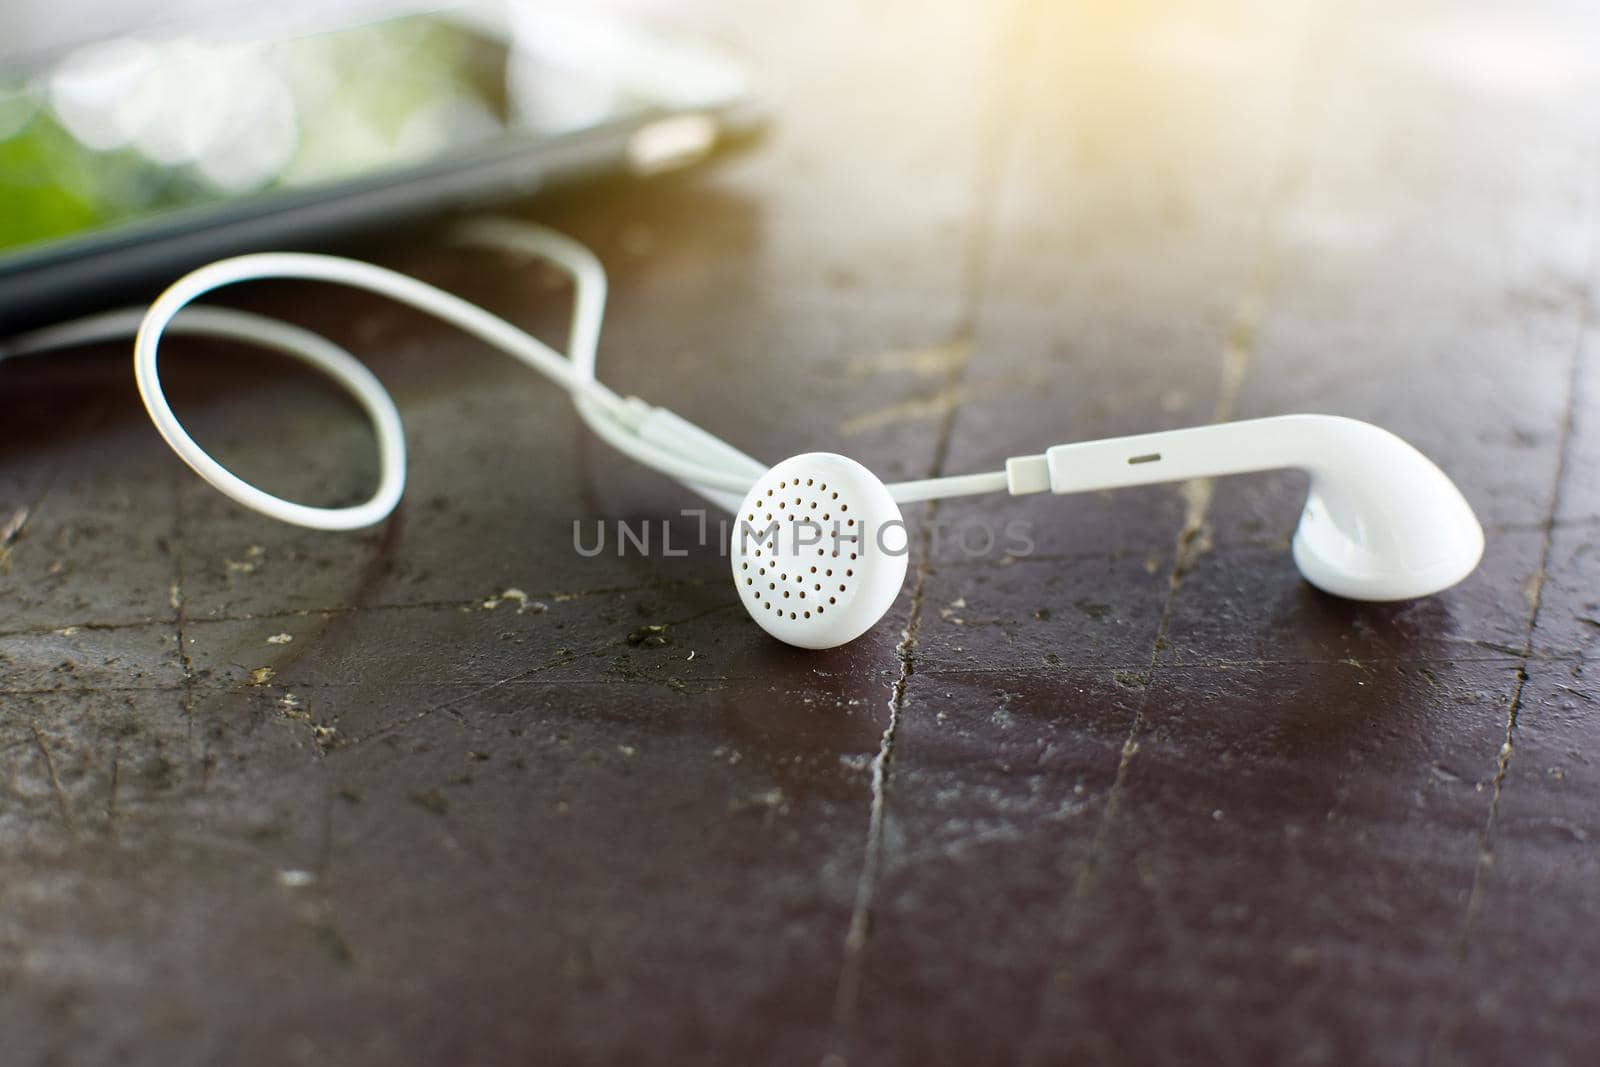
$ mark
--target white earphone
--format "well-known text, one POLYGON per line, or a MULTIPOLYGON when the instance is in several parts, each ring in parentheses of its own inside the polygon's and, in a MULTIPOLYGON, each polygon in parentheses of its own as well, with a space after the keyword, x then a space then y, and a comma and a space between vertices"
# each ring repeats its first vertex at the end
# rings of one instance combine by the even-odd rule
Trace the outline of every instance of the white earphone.
POLYGON ((402 498, 406 465, 402 425, 393 401, 374 376, 349 352, 299 327, 240 311, 186 306, 209 290, 266 277, 319 280, 367 289, 436 315, 529 365, 567 390, 585 423, 612 446, 735 514, 729 556, 742 603, 759 625, 779 640, 804 648, 831 648, 859 637, 886 614, 905 581, 908 541, 900 504, 992 492, 1061 494, 1291 467, 1309 471, 1311 488, 1293 542, 1293 559, 1309 583, 1340 597, 1383 601, 1428 596, 1458 583, 1476 567, 1484 547, 1482 528, 1460 491, 1438 467, 1400 438, 1367 423, 1331 415, 1291 415, 1057 446, 1040 455, 1009 459, 1004 471, 886 484, 850 458, 820 451, 793 457, 770 468, 666 409, 614 393, 596 379, 596 353, 606 294, 605 272, 590 250, 553 230, 506 220, 481 220, 456 231, 465 244, 507 248, 548 260, 569 273, 576 288, 568 351, 565 355, 483 309, 425 283, 371 264, 324 255, 272 253, 238 256, 202 267, 173 284, 146 310, 107 313, 23 335, 0 347, 0 358, 133 335, 137 389, 159 433, 184 461, 212 486, 247 507, 289 523, 322 530, 352 530, 384 521, 402 498), (329 375, 350 392, 374 423, 379 447, 380 483, 370 500, 347 508, 311 507, 273 496, 240 479, 207 454, 180 424, 162 392, 157 359, 161 337, 167 329, 254 342, 289 354, 329 375))

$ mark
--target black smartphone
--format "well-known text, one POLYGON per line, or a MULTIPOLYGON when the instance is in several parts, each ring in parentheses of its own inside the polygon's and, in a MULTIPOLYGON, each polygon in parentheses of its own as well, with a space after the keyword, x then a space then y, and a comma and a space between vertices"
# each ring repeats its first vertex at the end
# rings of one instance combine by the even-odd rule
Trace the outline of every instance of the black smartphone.
POLYGON ((216 257, 250 249, 314 245, 394 219, 509 198, 603 174, 658 171, 688 165, 756 135, 763 120, 742 65, 714 49, 588 10, 506 1, 284 22, 247 20, 131 34, 0 59, 0 334, 65 316, 216 257))

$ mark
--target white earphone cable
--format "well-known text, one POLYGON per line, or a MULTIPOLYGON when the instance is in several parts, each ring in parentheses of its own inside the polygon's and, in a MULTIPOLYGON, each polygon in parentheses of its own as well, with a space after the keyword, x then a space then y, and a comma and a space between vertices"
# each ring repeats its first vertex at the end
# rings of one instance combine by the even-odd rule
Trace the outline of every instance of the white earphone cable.
MULTIPOLYGON (((220 260, 186 275, 162 293, 149 308, 96 315, 18 337, 0 349, 0 358, 135 334, 135 375, 141 399, 162 437, 198 475, 236 502, 281 521, 322 530, 351 530, 380 522, 392 512, 402 496, 407 468, 403 431, 393 400, 369 370, 345 349, 301 327, 241 311, 187 306, 208 291, 249 280, 287 278, 323 281, 364 289, 402 302, 450 323, 542 373, 569 392, 580 416, 598 436, 627 456, 673 478, 730 511, 766 467, 692 424, 636 398, 621 398, 596 378, 597 348, 607 289, 604 269, 588 248, 542 226, 487 218, 457 227, 456 238, 464 244, 502 248, 537 256, 557 265, 571 277, 575 292, 567 353, 563 354, 505 320, 450 293, 391 270, 355 260, 305 253, 259 253, 220 260), (327 374, 351 393, 373 422, 379 449, 380 483, 368 501, 350 507, 328 508, 303 505, 269 494, 236 476, 207 453, 183 427, 167 401, 157 368, 160 340, 167 329, 256 343, 288 354, 327 374)), ((1004 471, 888 485, 894 500, 907 502, 1007 490, 1004 471)))

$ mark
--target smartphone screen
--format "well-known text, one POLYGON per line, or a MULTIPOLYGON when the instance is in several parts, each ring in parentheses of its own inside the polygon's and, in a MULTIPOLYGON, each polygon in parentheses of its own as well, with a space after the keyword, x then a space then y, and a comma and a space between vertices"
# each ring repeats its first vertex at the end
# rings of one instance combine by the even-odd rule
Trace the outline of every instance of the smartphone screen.
POLYGON ((636 28, 509 6, 492 18, 461 11, 387 17, 358 24, 265 33, 231 30, 163 36, 122 36, 30 62, 0 60, 0 269, 91 238, 127 234, 236 207, 462 165, 481 158, 642 116, 722 103, 744 92, 743 73, 714 54, 682 50, 647 56, 636 28))

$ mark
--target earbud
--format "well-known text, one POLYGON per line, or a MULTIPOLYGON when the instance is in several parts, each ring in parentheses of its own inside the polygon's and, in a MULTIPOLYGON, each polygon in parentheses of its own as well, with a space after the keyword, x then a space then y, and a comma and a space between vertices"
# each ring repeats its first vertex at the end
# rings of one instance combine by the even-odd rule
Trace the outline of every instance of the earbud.
POLYGON ((830 648, 849 642, 877 623, 892 605, 904 583, 908 559, 908 536, 900 510, 885 484, 856 461, 833 453, 807 453, 782 461, 759 478, 739 506, 730 547, 733 576, 745 608, 761 627, 781 641, 807 649, 830 648))
MULTIPOLYGON (((1061 494, 1286 468, 1303 468, 1311 475, 1311 488, 1292 542, 1295 562, 1310 584, 1337 596, 1378 602, 1428 596, 1454 585, 1476 568, 1484 547, 1482 528, 1459 490, 1439 468, 1401 438, 1365 422, 1333 416, 1293 415, 1058 446, 1040 455, 1007 461, 1007 487, 1013 495, 1048 490, 1061 494)), ((907 534, 894 494, 927 499, 926 487, 886 486, 858 463, 836 454, 810 453, 786 460, 763 474, 740 505, 730 552, 734 578, 747 611, 769 634, 794 646, 817 649, 845 644, 875 624, 891 607, 907 573, 907 534)))
POLYGON ((1302 468, 1311 475, 1310 491, 1293 540, 1293 555, 1303 577, 1327 593, 1354 599, 1388 601, 1432 595, 1458 583, 1475 568, 1483 552, 1484 534, 1470 506, 1445 473, 1404 440, 1369 423, 1328 415, 1291 415, 1052 447, 1043 455, 1007 461, 1008 487, 1013 494, 1045 490, 1067 493, 1285 468, 1302 468))

